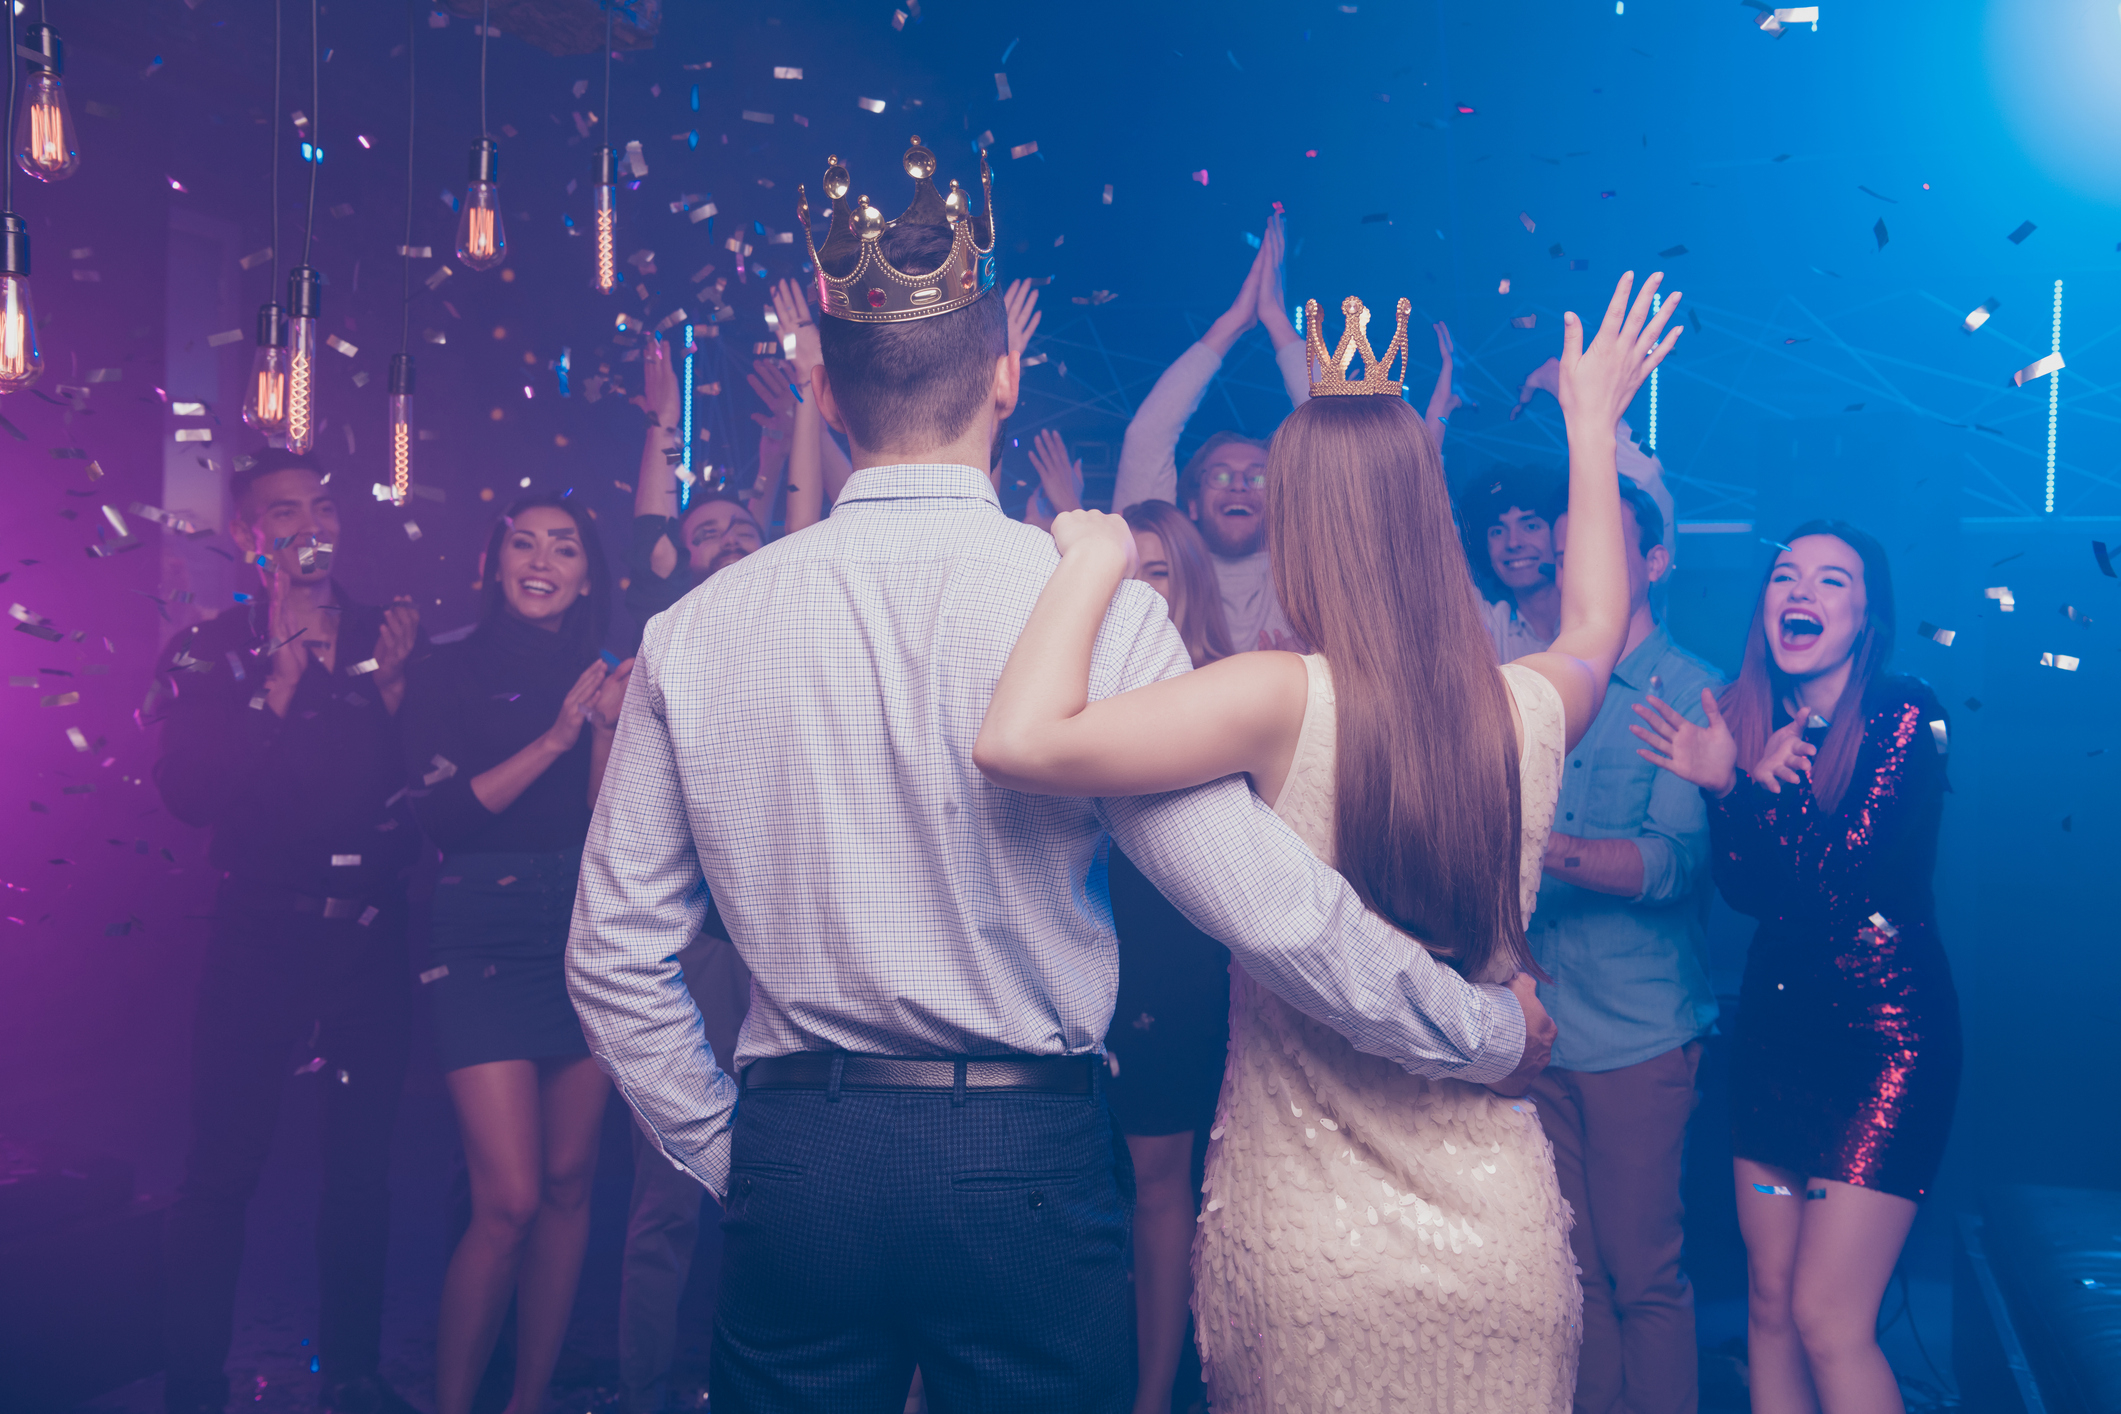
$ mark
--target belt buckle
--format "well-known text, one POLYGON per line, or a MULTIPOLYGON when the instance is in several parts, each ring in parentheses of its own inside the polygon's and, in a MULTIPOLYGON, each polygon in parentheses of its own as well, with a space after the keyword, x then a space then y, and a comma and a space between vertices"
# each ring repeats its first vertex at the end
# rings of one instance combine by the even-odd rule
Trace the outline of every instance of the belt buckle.
POLYGON ((340 919, 357 917, 361 910, 361 901, 356 899, 328 898, 324 899, 323 917, 327 919, 340 919))

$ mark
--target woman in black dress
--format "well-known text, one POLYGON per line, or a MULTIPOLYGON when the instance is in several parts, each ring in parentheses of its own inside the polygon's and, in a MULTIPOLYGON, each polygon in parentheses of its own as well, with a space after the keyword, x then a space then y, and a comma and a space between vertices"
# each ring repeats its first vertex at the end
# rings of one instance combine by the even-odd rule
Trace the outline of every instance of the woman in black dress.
POLYGON ((474 632, 413 666, 402 717, 418 817, 443 856, 433 910, 432 957, 422 977, 442 1066, 458 1115, 472 1191, 473 1217, 448 1266, 438 1330, 436 1392, 438 1414, 467 1414, 512 1296, 517 1304, 516 1383, 508 1414, 539 1414, 571 1309, 588 1233, 589 1197, 608 1082, 592 1058, 568 996, 563 968, 581 852, 631 666, 600 656, 611 590, 600 539, 563 497, 533 496, 517 501, 495 527, 481 563, 484 615, 474 632))
POLYGON ((1693 726, 1653 697, 1636 729, 1649 759, 1700 786, 1708 797, 1715 879, 1730 905, 1761 920, 1747 960, 1733 1050, 1734 1180, 1749 1262, 1749 1385, 1758 1414, 1875 1414, 1903 1409, 1897 1384, 1874 1338, 1877 1311, 1907 1233, 1941 1160, 1962 1064, 1958 1002, 1937 930, 1932 882, 1943 797, 1948 718, 1926 683, 1883 672, 1893 641, 1893 598, 1885 551, 1872 537, 1839 521, 1801 525, 1771 567, 1747 639, 1742 672, 1718 705, 1704 692, 1708 727, 1693 726))
MULTIPOLYGON (((1106 1039, 1109 1103, 1128 1144, 1137 1176, 1134 1253, 1138 1340, 1137 1414, 1168 1414, 1188 1320, 1197 1192, 1191 1175, 1195 1130, 1213 1117, 1228 1049, 1229 955, 1227 948, 1189 923, 1116 847, 1109 853, 1108 876, 1120 967, 1115 1013, 1106 1039)), ((1163 595, 1195 668, 1232 654, 1219 588, 1206 547, 1190 520, 1170 502, 1148 500, 1122 512, 1136 538, 1141 577, 1163 595)))

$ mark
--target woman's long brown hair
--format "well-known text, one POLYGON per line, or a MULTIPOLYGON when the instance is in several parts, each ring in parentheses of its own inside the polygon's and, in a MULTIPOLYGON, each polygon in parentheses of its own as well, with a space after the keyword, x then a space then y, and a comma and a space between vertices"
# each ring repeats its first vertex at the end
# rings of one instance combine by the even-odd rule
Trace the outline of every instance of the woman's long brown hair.
MULTIPOLYGON (((1886 549, 1874 537, 1844 521, 1822 519, 1806 522, 1787 534, 1787 542, 1813 535, 1832 535, 1850 546, 1861 559, 1866 596, 1866 620, 1852 647, 1853 665, 1810 771, 1813 795, 1827 815, 1837 811, 1848 788, 1865 731, 1864 700, 1883 672, 1894 646, 1895 601, 1886 549)), ((1741 771, 1758 761, 1773 730, 1777 704, 1790 692, 1790 680, 1775 667, 1767 640, 1764 598, 1779 555, 1764 572, 1748 630, 1740 674, 1724 692, 1719 705, 1737 745, 1741 771)))
POLYGON ((1277 593, 1297 633, 1324 655, 1332 669, 1337 723, 1335 862, 1363 902, 1471 977, 1481 977, 1498 953, 1529 969, 1519 892, 1521 820, 1517 742, 1491 643, 1477 619, 1438 454, 1418 413, 1396 397, 1314 397, 1283 422, 1270 447, 1266 496, 1267 533, 1277 593))
POLYGON ((1163 544, 1170 573, 1169 613, 1196 668, 1234 653, 1218 582, 1205 544, 1192 522, 1170 501, 1146 500, 1127 507, 1121 514, 1132 531, 1156 534, 1163 544))

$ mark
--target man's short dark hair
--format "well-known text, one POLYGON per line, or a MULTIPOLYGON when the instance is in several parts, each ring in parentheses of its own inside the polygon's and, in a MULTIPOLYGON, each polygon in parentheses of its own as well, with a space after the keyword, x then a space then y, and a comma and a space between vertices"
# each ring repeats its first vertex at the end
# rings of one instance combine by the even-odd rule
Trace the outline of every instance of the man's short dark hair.
MULTIPOLYGON (((1006 313, 998 293, 991 290, 972 304, 946 314, 889 324, 860 323, 818 315, 820 341, 833 399, 854 441, 870 451, 904 451, 951 442, 962 435, 992 395, 995 360, 1008 351, 1006 313)), ((950 253, 952 237, 948 227, 906 225, 888 229, 880 239, 881 254, 897 269, 912 276, 940 269, 950 253)))
POLYGON ((288 470, 308 471, 323 480, 328 479, 329 472, 311 455, 294 453, 283 449, 267 449, 249 460, 248 464, 233 472, 228 484, 230 498, 240 517, 246 510, 246 503, 255 484, 266 477, 288 470))
POLYGON ((1662 510, 1648 492, 1629 476, 1624 474, 1619 477, 1619 491, 1624 503, 1632 509, 1639 533, 1639 551, 1646 558, 1651 549, 1664 542, 1664 516, 1662 510))
POLYGON ((1489 527, 1500 523, 1504 514, 1512 509, 1533 513, 1550 521, 1566 508, 1567 474, 1554 468, 1535 466, 1497 466, 1471 478, 1461 486, 1456 500, 1461 536, 1470 571, 1477 585, 1490 600, 1501 598, 1506 591, 1494 575, 1487 545, 1489 527))

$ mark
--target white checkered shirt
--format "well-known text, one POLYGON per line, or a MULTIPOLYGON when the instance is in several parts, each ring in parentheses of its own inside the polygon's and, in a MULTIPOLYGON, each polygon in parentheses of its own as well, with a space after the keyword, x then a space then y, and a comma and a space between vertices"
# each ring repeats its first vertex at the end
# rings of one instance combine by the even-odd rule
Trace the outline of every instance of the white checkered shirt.
MULTIPOLYGON (((1253 978, 1300 1009, 1416 1073, 1485 1082, 1512 1072, 1523 1050, 1523 1014, 1507 990, 1469 985, 1379 919, 1236 776, 1182 793, 1097 801, 1016 793, 988 783, 970 751, 1003 665, 1057 560, 1050 536, 1003 515, 986 475, 967 466, 904 465, 858 471, 828 520, 726 567, 647 627, 587 843, 566 963, 573 998, 595 1054, 672 1160, 723 1193, 737 1087, 712 1054, 676 961, 714 900, 755 981, 734 1064, 804 1050, 903 1055, 1096 1053, 1116 1003, 1117 959, 1104 871, 1107 832, 1188 918, 1227 945, 1253 978)), ((1190 668, 1160 596, 1132 582, 1116 595, 1094 649, 1089 695, 1099 699, 1190 668)))

